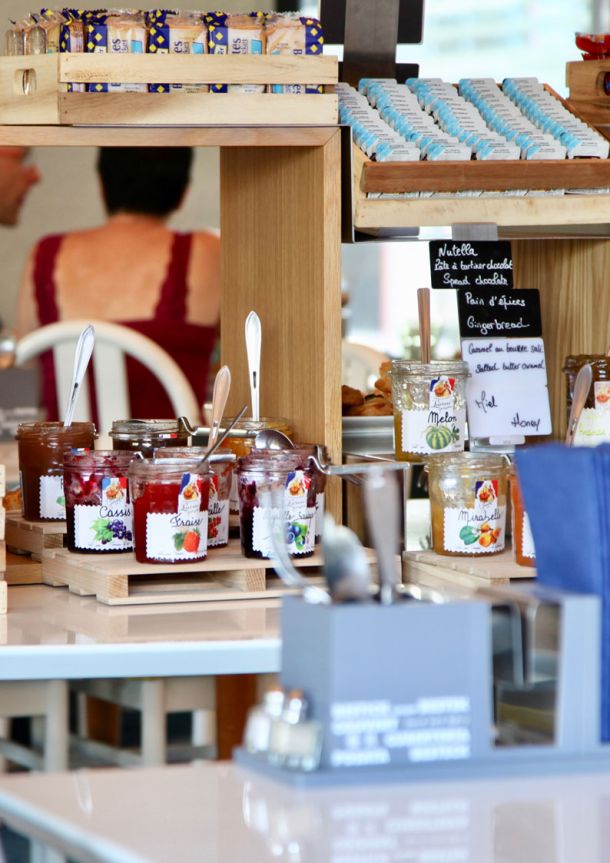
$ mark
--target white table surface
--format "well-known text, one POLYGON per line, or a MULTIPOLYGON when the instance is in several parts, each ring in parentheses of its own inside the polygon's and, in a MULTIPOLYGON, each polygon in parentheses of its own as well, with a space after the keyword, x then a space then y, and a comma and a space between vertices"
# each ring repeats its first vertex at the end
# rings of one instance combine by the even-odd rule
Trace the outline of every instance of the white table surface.
POLYGON ((13 776, 0 780, 0 818, 33 838, 48 842, 81 863, 268 863, 287 860, 291 863, 405 863, 601 863, 610 859, 610 774, 562 777, 350 787, 321 791, 294 791, 223 763, 124 771, 113 769, 60 774, 13 776))
POLYGON ((221 603, 207 602, 136 606, 108 607, 91 598, 70 594, 66 588, 55 588, 39 585, 9 586, 7 615, 0 616, 0 680, 21 680, 239 674, 277 672, 280 666, 279 600, 237 600, 221 603))

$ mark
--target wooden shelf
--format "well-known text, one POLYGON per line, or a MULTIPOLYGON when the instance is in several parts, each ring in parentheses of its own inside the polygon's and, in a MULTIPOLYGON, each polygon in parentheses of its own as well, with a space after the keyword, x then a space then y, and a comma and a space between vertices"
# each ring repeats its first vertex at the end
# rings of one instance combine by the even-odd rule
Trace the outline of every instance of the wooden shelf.
POLYGON ((407 552, 403 553, 403 581, 427 587, 440 589, 444 588, 470 591, 485 587, 507 585, 514 580, 536 578, 536 569, 517 565, 513 559, 512 550, 509 548, 497 555, 459 556, 450 556, 438 555, 432 550, 407 552))

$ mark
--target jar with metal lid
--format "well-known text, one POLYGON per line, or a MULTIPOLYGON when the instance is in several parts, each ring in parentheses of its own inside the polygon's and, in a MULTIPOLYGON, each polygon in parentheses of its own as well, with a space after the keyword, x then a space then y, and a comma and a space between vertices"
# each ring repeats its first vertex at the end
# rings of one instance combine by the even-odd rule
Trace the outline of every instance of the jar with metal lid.
MULTIPOLYGON (((238 458, 249 454, 253 448, 256 435, 261 431, 268 429, 278 430, 290 438, 293 436, 293 429, 288 420, 284 418, 262 418, 258 421, 246 418, 241 420, 236 423, 231 433, 222 444, 231 450, 238 458)), ((234 475, 230 499, 230 513, 239 513, 239 504, 236 475, 234 475)), ((221 426, 225 428, 231 422, 232 418, 223 418, 221 426)))
POLYGON ((528 515, 526 511, 516 469, 513 464, 510 480, 511 502, 511 520, 513 556, 516 563, 521 566, 536 567, 536 561, 535 549, 528 515))
POLYGON ((574 443, 581 446, 593 446, 610 441, 610 357, 596 354, 567 355, 564 364, 563 371, 566 376, 566 423, 569 416, 572 403, 574 384, 579 371, 586 364, 590 364, 592 371, 592 381, 588 396, 577 427, 574 443))
POLYGON ((74 422, 66 428, 61 422, 35 422, 19 424, 16 435, 18 450, 23 516, 26 520, 33 521, 42 520, 63 521, 66 517, 63 476, 64 449, 79 448, 93 449, 96 433, 95 426, 90 422, 74 422))
POLYGON ((129 488, 134 510, 134 535, 136 560, 143 563, 177 563, 204 560, 207 554, 207 531, 209 486, 208 463, 201 464, 199 459, 170 458, 154 459, 132 460, 129 469, 129 488))
MULTIPOLYGON (((209 487, 208 524, 208 548, 224 547, 228 544, 229 534, 229 501, 232 482, 237 457, 227 447, 220 447, 210 456, 209 463, 210 480, 209 487)), ((158 459, 167 458, 203 458, 207 450, 203 447, 172 448, 158 448, 154 452, 154 457, 158 459)))
POLYGON ((466 363, 459 361, 435 361, 425 364, 414 361, 393 361, 391 371, 392 398, 394 410, 395 451, 396 459, 420 463, 431 455, 463 451, 465 436, 466 402, 465 392, 468 367, 466 363))
POLYGON ((64 454, 63 464, 68 548, 71 552, 88 553, 114 553, 133 550, 133 510, 128 487, 128 467, 135 455, 127 451, 73 449, 64 454))
POLYGON ((271 558, 273 554, 271 534, 274 514, 283 504, 286 549, 291 556, 308 557, 314 552, 315 532, 316 474, 314 468, 303 459, 303 454, 292 450, 277 451, 267 450, 256 450, 238 460, 237 475, 239 502, 241 543, 244 556, 251 558, 271 558))
POLYGON ((121 450, 140 451, 145 458, 152 458, 154 449, 162 447, 188 447, 190 435, 181 418, 173 420, 143 419, 117 420, 113 422, 110 433, 113 443, 113 449, 121 450))
POLYGON ((429 494, 431 507, 433 548, 437 554, 452 556, 465 555, 494 554, 504 551, 508 484, 511 465, 505 456, 464 452, 465 453, 440 455, 430 459, 426 466, 429 476, 429 494))

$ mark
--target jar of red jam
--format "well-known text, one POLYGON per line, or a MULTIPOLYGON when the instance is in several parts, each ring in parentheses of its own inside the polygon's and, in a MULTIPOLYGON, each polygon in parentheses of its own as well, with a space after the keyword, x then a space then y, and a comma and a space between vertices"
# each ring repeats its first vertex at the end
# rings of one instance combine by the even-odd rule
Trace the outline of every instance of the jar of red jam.
POLYGON ((189 443, 189 433, 181 418, 174 420, 142 419, 118 420, 113 422, 110 433, 113 443, 113 450, 128 450, 134 452, 141 452, 145 458, 152 458, 154 450, 161 447, 187 447, 189 443))
MULTIPOLYGON (((208 514, 208 548, 224 547, 228 544, 229 534, 229 502, 231 487, 236 460, 235 454, 225 447, 219 447, 209 459, 209 470, 210 476, 208 514)), ((188 447, 186 448, 162 448, 154 451, 155 458, 179 457, 184 458, 203 458, 206 452, 206 447, 188 447)))
POLYGON ((201 464, 199 459, 190 460, 183 458, 150 459, 132 460, 129 469, 129 488, 134 511, 134 535, 136 560, 143 563, 170 563, 191 562, 205 559, 207 552, 207 531, 209 484, 207 463, 201 464))
POLYGON ((35 422, 18 425, 16 437, 18 444, 18 449, 23 515, 26 520, 33 521, 43 520, 62 521, 66 519, 63 479, 63 458, 65 449, 78 448, 93 449, 96 431, 92 422, 74 422, 66 428, 61 422, 35 422))
POLYGON ((512 535, 513 557, 518 565, 530 567, 536 567, 535 549, 528 515, 525 509, 517 473, 514 465, 510 480, 511 502, 512 511, 511 516, 512 535))
POLYGON ((133 550, 133 510, 128 487, 128 467, 135 455, 126 451, 74 449, 64 454, 64 485, 66 506, 67 542, 69 551, 83 553, 114 553, 133 550))
POLYGON ((251 558, 270 558, 274 555, 271 536, 273 512, 283 504, 283 516, 285 524, 285 540, 288 553, 292 556, 307 557, 313 553, 315 538, 316 471, 300 452, 292 450, 281 451, 253 450, 250 455, 238 459, 237 476, 239 502, 241 543, 244 556, 251 558))
MULTIPOLYGON (((279 417, 280 418, 262 418, 257 421, 248 418, 238 421, 233 428, 231 434, 224 440, 224 446, 231 450, 238 458, 248 455, 254 447, 255 439, 258 432, 270 429, 279 431, 292 439, 293 429, 287 419, 279 417)), ((235 514, 239 512, 239 504, 236 475, 234 473, 230 499, 230 512, 235 514)), ((220 427, 226 427, 231 422, 231 418, 224 418, 220 427)))

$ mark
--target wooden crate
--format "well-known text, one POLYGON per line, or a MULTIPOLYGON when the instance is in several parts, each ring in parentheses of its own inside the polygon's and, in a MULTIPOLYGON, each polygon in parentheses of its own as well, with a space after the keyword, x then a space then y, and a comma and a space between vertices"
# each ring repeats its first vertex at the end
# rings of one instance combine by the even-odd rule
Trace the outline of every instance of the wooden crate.
POLYGON ((481 555, 474 557, 445 556, 436 554, 433 550, 403 552, 403 580, 408 583, 439 589, 472 591, 482 587, 506 585, 514 580, 536 578, 536 569, 515 564, 511 548, 507 549, 499 555, 481 555))
MULTIPOLYGON (((71 592, 83 595, 94 595, 98 601, 110 605, 207 601, 270 598, 284 595, 288 590, 274 574, 272 561, 244 558, 239 541, 231 540, 226 548, 210 550, 207 560, 170 566, 137 563, 134 553, 114 555, 76 554, 64 549, 45 549, 43 556, 43 581, 52 586, 67 585, 71 592)), ((312 557, 292 561, 308 575, 322 565, 322 554, 317 550, 312 557)))
POLYGON ((64 544, 64 537, 66 530, 66 523, 57 521, 41 522, 26 521, 19 512, 9 511, 6 515, 6 543, 10 551, 21 553, 27 553, 36 561, 41 562, 43 550, 49 548, 61 548, 64 544))
POLYGON ((604 82, 606 74, 610 74, 610 59, 593 61, 575 61, 566 63, 566 82, 569 92, 568 104, 585 120, 594 125, 610 125, 610 95, 605 91, 604 82))
POLYGON ((338 79, 337 57, 247 56, 217 55, 161 55, 57 54, 51 55, 0 58, 0 124, 187 125, 335 125, 338 119, 338 98, 332 91, 321 94, 170 93, 164 94, 143 92, 85 93, 66 92, 68 83, 152 83, 160 81, 167 83, 290 84, 317 84, 332 86, 338 79))
POLYGON ((6 567, 4 575, 4 579, 8 585, 40 584, 43 583, 42 574, 42 562, 27 554, 17 554, 13 552, 7 551, 6 556, 6 567))

